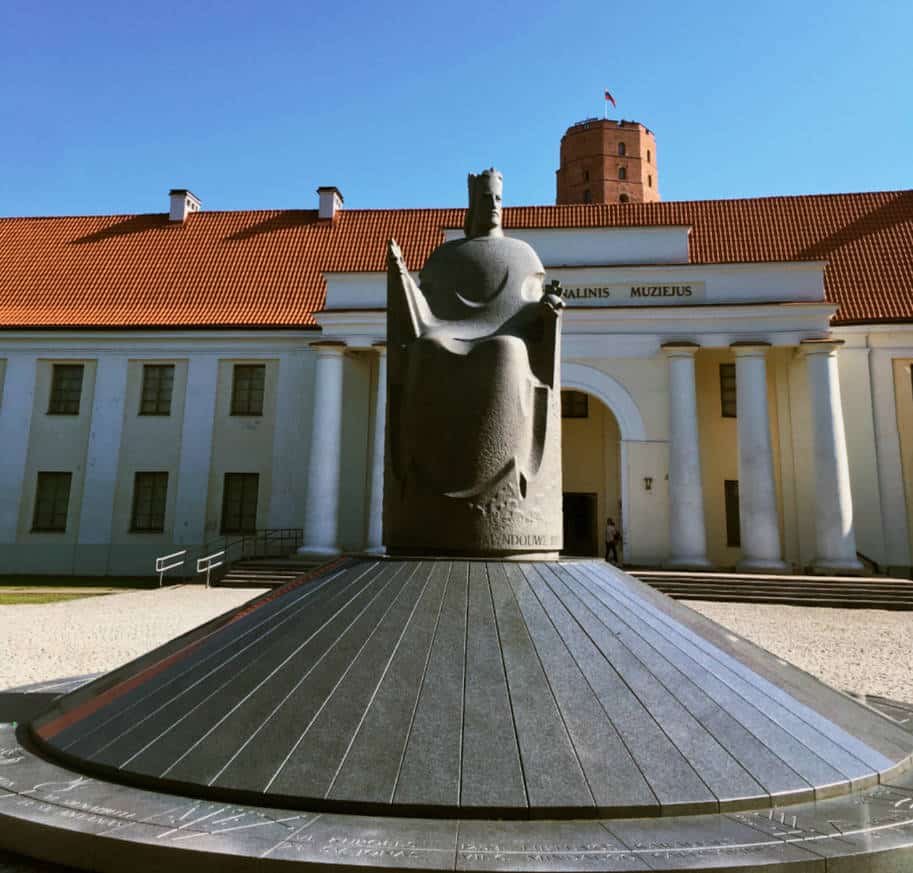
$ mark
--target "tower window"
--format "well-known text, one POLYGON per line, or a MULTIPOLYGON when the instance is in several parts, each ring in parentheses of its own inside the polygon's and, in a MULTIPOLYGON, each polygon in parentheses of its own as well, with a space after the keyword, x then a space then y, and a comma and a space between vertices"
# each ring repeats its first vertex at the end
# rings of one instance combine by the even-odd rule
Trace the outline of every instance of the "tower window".
POLYGON ((618 180, 626 180, 626 167, 618 167, 618 180))
POLYGON ((584 182, 589 182, 589 172, 586 168, 583 171, 583 178, 584 182))
POLYGON ((619 156, 626 156, 626 146, 624 142, 618 142, 617 152, 619 156))
POLYGON ((650 163, 652 159, 650 150, 647 150, 647 162, 650 163))
POLYGON ((591 192, 590 189, 585 189, 583 193, 583 202, 588 203, 592 202, 591 192))
POLYGON ((651 187, 653 186, 653 182, 652 175, 648 175, 648 186, 651 187))
POLYGON ((619 197, 619 202, 624 203, 630 202, 629 201, 629 196, 626 194, 621 194, 619 197))

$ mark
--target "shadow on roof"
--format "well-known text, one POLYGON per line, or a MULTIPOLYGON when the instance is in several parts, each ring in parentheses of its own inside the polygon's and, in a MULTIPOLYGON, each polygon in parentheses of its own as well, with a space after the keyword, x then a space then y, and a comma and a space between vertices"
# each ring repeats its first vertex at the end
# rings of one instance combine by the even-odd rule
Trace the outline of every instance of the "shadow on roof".
POLYGON ((317 210, 285 210, 266 219, 239 230, 225 238, 231 241, 245 240, 257 236, 274 232, 299 228, 304 226, 321 224, 329 228, 333 225, 328 221, 319 222, 317 210))
POLYGON ((181 227, 180 224, 170 222, 167 214, 145 214, 128 218, 94 232, 70 241, 69 245, 79 245, 99 242, 108 239, 140 233, 155 229, 165 228, 171 226, 181 227))
POLYGON ((866 213, 796 254, 798 259, 823 259, 846 244, 855 242, 865 237, 883 233, 893 226, 904 224, 913 225, 913 191, 903 191, 890 201, 876 209, 866 213))

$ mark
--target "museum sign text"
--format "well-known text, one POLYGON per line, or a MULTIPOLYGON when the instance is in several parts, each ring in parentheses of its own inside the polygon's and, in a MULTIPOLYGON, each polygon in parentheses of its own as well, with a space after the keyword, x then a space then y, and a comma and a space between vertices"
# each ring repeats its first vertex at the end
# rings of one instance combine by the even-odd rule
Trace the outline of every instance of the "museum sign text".
POLYGON ((651 284, 610 284, 576 285, 562 284, 563 297, 569 305, 586 306, 621 306, 645 304, 668 304, 687 305, 693 302, 702 301, 705 296, 705 282, 690 282, 685 283, 651 284))

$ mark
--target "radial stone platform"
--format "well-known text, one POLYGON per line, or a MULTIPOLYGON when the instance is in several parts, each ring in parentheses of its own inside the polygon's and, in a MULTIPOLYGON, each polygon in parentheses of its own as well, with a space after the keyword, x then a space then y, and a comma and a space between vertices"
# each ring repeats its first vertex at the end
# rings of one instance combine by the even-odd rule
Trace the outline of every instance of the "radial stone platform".
POLYGON ((913 736, 891 721, 601 562, 536 563, 344 559, 222 617, 67 696, 27 726, 0 736, 0 846, 99 869, 262 869, 297 862, 313 867, 365 865, 387 869, 652 869, 903 870, 870 863, 913 863, 913 736))

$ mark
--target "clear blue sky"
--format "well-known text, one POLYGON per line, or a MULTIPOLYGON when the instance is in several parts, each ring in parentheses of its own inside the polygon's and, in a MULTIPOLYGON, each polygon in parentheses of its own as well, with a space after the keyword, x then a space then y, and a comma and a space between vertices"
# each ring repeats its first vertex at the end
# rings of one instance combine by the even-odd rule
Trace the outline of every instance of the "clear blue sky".
POLYGON ((686 0, 466 3, 382 3, 341 1, 260 2, 0 0, 0 118, 0 215, 97 214, 165 211, 169 187, 190 187, 208 209, 315 208, 317 185, 336 184, 350 208, 463 206, 466 172, 494 164, 505 173, 506 204, 553 204, 560 137, 570 123, 603 113, 603 88, 610 88, 619 104, 611 116, 641 121, 656 133, 660 193, 665 200, 913 188, 913 59, 913 2, 909 0, 758 2, 686 0))

